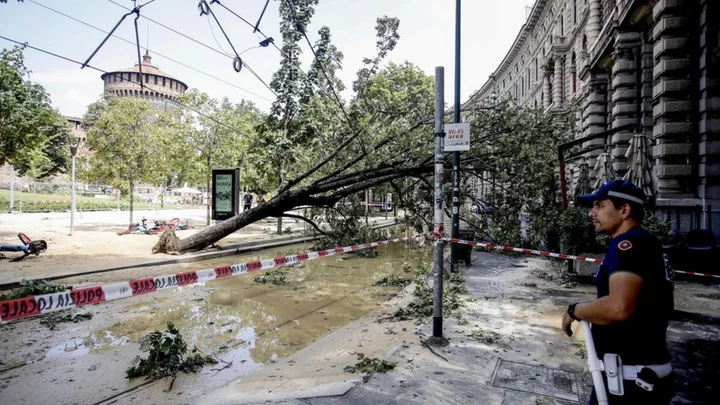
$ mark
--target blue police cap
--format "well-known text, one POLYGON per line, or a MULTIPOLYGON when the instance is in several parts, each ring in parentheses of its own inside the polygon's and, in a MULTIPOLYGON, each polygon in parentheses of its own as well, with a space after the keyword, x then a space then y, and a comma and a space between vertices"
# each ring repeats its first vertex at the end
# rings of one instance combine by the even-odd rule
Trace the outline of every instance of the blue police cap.
POLYGON ((583 205, 591 205, 593 201, 600 200, 604 200, 612 197, 612 198, 642 205, 645 203, 646 197, 645 193, 638 187, 634 184, 628 181, 614 179, 605 182, 597 191, 592 194, 579 196, 578 199, 583 205))

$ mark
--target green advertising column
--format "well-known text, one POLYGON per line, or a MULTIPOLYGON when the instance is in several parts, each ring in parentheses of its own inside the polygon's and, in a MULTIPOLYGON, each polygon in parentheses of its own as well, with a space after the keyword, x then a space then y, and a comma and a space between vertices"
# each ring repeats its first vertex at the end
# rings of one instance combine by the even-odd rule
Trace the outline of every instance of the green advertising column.
POLYGON ((239 169, 213 169, 212 180, 212 220, 226 220, 238 214, 240 209, 239 204, 239 169))

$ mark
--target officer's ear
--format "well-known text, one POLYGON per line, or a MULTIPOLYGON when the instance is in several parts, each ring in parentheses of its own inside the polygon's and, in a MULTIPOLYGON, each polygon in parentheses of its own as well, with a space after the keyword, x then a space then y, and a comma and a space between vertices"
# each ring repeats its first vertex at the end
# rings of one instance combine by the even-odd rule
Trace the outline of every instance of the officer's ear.
POLYGON ((632 209, 630 204, 626 203, 621 207, 621 216, 623 220, 624 220, 628 219, 631 215, 632 209))

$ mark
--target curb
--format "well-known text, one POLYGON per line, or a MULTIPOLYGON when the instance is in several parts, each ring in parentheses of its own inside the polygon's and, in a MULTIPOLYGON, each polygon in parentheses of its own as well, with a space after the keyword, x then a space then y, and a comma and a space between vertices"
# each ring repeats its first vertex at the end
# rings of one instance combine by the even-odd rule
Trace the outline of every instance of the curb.
MULTIPOLYGON (((285 246, 300 243, 313 241, 321 238, 321 236, 308 236, 304 237, 290 237, 251 242, 233 244, 225 246, 216 251, 194 253, 190 253, 171 259, 162 259, 129 265, 85 271, 76 273, 69 273, 47 277, 27 280, 28 281, 39 281, 43 280, 52 281, 68 278, 115 271, 124 270, 181 263, 188 263, 245 253, 247 252, 285 246)), ((20 280, 16 280, 0 284, 0 291, 21 287, 20 280)), ((398 224, 394 223, 376 226, 371 229, 384 229, 398 224)))

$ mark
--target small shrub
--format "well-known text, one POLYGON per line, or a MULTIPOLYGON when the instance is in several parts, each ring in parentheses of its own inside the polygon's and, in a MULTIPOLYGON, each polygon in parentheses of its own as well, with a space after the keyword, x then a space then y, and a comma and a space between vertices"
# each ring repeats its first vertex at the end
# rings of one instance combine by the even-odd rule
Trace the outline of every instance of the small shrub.
POLYGON ((4 294, 0 295, 0 301, 14 299, 63 291, 69 290, 73 287, 63 284, 57 285, 45 280, 23 280, 20 282, 21 286, 19 289, 13 289, 10 295, 4 294))
POLYGON ((266 284, 270 283, 276 285, 285 285, 289 284, 286 271, 283 269, 276 269, 267 272, 255 277, 254 282, 260 284, 266 284))
POLYGON ((367 382, 375 372, 384 373, 393 369, 397 366, 397 363, 388 362, 388 361, 377 358, 373 358, 365 357, 363 353, 358 353, 357 356, 358 362, 353 366, 346 366, 343 371, 350 373, 364 373, 363 382, 367 382))
POLYGON ((166 332, 154 331, 140 339, 141 351, 148 353, 148 357, 144 359, 136 358, 133 366, 126 370, 126 378, 131 379, 143 376, 148 380, 154 381, 169 376, 175 378, 179 370, 186 373, 198 371, 205 363, 214 364, 218 362, 208 356, 203 356, 196 348, 192 349, 190 356, 185 357, 187 346, 178 330, 172 322, 168 322, 166 332))
POLYGON ((76 323, 80 321, 92 319, 93 314, 89 312, 85 313, 75 313, 71 310, 66 310, 64 311, 52 312, 41 317, 40 323, 46 325, 50 330, 54 330, 54 329, 58 323, 66 323, 71 322, 76 323))
POLYGON ((389 287, 390 286, 403 287, 409 284, 411 280, 404 278, 398 276, 393 274, 393 275, 386 276, 372 284, 375 286, 389 287))

